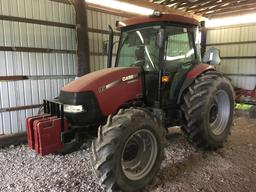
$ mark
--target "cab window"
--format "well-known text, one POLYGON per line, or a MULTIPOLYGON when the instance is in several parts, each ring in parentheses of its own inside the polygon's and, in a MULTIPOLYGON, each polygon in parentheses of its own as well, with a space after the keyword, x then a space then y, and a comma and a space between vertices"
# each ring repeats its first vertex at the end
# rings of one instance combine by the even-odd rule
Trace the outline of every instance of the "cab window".
POLYGON ((191 66, 193 60, 195 60, 195 53, 193 43, 193 32, 189 32, 188 28, 178 27, 167 27, 167 41, 165 51, 165 67, 167 71, 175 71, 179 69, 180 68, 187 68, 191 66))
POLYGON ((148 27, 131 30, 122 32, 120 44, 118 57, 117 59, 116 66, 121 67, 143 67, 145 71, 158 71, 159 52, 159 48, 157 47, 156 42, 157 35, 159 31, 160 26, 154 26, 152 27, 148 27))

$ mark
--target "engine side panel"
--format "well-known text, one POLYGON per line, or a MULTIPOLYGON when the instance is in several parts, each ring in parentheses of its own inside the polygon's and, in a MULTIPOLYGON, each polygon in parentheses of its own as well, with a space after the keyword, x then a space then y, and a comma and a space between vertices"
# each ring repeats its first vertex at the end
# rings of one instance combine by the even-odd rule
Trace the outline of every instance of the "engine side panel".
POLYGON ((136 79, 124 81, 120 80, 119 82, 118 80, 108 84, 101 87, 96 94, 96 96, 98 99, 99 104, 104 115, 108 115, 112 113, 116 112, 116 110, 126 102, 129 101, 133 100, 142 96, 142 81, 141 77, 136 77, 136 79))

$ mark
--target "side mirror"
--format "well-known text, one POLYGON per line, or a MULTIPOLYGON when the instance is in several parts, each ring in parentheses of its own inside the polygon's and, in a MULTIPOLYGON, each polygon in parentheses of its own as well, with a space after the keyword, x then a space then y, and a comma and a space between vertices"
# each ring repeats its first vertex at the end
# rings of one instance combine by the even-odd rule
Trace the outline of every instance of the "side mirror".
POLYGON ((219 65, 221 61, 220 57, 220 53, 218 49, 213 47, 210 48, 206 51, 204 56, 203 58, 203 62, 208 64, 215 65, 219 65))
POLYGON ((158 47, 158 48, 162 48, 164 45, 164 29, 160 29, 157 35, 157 39, 156 43, 158 47))
POLYGON ((102 51, 103 55, 108 55, 109 41, 107 40, 108 41, 104 41, 102 45, 102 51))

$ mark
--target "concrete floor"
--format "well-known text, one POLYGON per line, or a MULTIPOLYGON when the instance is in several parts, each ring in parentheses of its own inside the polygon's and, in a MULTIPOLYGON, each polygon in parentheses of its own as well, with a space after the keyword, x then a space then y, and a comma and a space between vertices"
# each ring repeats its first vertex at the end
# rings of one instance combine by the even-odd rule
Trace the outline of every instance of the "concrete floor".
MULTIPOLYGON (((160 192, 165 191, 176 192, 200 192, 198 191, 212 192, 216 191, 221 192, 252 192, 256 190, 256 121, 243 116, 236 116, 235 118, 230 137, 224 147, 215 152, 204 152, 196 149, 187 142, 179 131, 172 133, 165 151, 166 157, 162 164, 161 170, 154 180, 151 185, 147 186, 144 191, 160 192)), ((89 160, 89 149, 86 147, 82 150, 64 156, 56 155, 51 155, 44 157, 37 156, 32 150, 28 149, 25 144, 20 146, 12 146, 4 149, 0 149, 0 191, 8 192, 33 191, 89 191, 104 191, 104 189, 97 184, 91 171, 89 160)))

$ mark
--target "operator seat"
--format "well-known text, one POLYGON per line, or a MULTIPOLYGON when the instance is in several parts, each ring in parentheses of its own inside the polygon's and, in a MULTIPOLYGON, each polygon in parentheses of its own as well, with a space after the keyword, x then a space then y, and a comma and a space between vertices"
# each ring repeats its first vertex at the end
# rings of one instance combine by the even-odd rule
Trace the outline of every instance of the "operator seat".
POLYGON ((145 63, 145 58, 144 47, 140 47, 136 49, 135 52, 135 58, 136 60, 133 65, 136 66, 138 66, 143 67, 143 66, 145 63))

